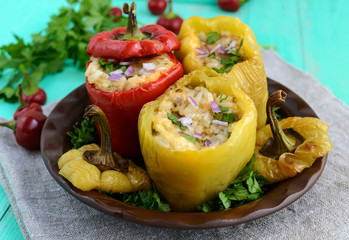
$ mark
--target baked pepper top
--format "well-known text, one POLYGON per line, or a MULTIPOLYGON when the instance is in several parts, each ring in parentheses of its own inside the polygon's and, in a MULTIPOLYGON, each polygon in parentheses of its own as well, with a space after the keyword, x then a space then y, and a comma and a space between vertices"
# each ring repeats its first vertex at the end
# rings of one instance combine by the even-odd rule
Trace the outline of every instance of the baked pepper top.
POLYGON ((289 178, 293 177, 307 168, 311 167, 317 158, 323 157, 331 150, 332 146, 329 140, 328 132, 329 126, 317 118, 305 117, 306 118, 297 117, 290 117, 283 119, 279 122, 276 118, 273 109, 277 105, 284 102, 287 94, 281 90, 279 90, 270 95, 267 106, 269 124, 257 131, 256 148, 256 156, 255 169, 259 168, 259 174, 268 179, 269 183, 277 182, 289 178))
POLYGON ((151 182, 145 170, 137 166, 130 160, 124 159, 118 154, 112 151, 111 146, 111 140, 109 124, 102 110, 96 106, 91 105, 86 108, 84 117, 92 116, 98 123, 99 129, 101 136, 101 146, 94 144, 85 145, 78 149, 72 149, 62 155, 58 161, 59 173, 61 175, 71 182, 74 186, 83 191, 89 191, 94 189, 109 192, 125 193, 143 190, 149 190, 151 187, 151 182))
POLYGON ((220 76, 225 77, 231 80, 232 84, 242 89, 255 103, 258 115, 258 128, 264 126, 266 122, 266 114, 265 109, 268 96, 266 76, 260 49, 253 32, 247 25, 243 23, 237 18, 225 16, 217 16, 209 19, 197 16, 193 16, 183 22, 179 36, 181 46, 179 50, 176 54, 183 65, 185 74, 195 70, 201 70, 212 76, 220 76))
POLYGON ((108 59, 126 59, 134 57, 143 57, 151 55, 159 55, 163 53, 167 53, 179 49, 180 43, 176 35, 172 32, 159 25, 148 25, 138 29, 136 17, 136 6, 133 1, 131 8, 128 4, 124 4, 124 12, 129 15, 128 27, 121 27, 115 28, 111 31, 104 31, 97 34, 89 40, 87 51, 87 55, 97 57, 108 59))
MULTIPOLYGON (((141 149, 148 173, 158 190, 175 211, 195 211, 198 205, 217 196, 219 192, 224 190, 240 172, 252 156, 254 150, 256 129, 256 111, 252 100, 242 91, 227 83, 227 79, 219 77, 209 77, 205 72, 195 71, 180 79, 176 84, 172 86, 161 96, 155 100, 144 105, 139 117, 138 127, 141 149), (162 114, 162 110, 168 105, 172 105, 172 114, 178 114, 174 107, 181 104, 166 97, 174 90, 197 89, 204 87, 209 91, 217 96, 224 94, 225 99, 227 95, 235 99, 231 109, 237 109, 237 120, 230 124, 226 122, 225 126, 211 126, 217 133, 202 132, 202 136, 198 135, 194 136, 195 131, 200 132, 201 124, 193 124, 194 131, 185 132, 192 137, 196 137, 198 141, 205 142, 206 137, 223 134, 229 136, 216 144, 199 145, 197 146, 182 134, 173 129, 173 122, 166 113, 159 119, 158 113, 162 114), (180 147, 172 147, 177 143, 180 147)), ((209 101, 202 105, 198 99, 202 91, 197 91, 196 99, 199 108, 205 108, 205 105, 210 106, 209 101)), ((212 110, 209 114, 200 113, 202 109, 197 109, 196 112, 204 118, 213 116, 212 110)), ((192 104, 184 98, 178 101, 187 101, 182 106, 192 104)), ((210 129, 210 122, 204 128, 210 129)))

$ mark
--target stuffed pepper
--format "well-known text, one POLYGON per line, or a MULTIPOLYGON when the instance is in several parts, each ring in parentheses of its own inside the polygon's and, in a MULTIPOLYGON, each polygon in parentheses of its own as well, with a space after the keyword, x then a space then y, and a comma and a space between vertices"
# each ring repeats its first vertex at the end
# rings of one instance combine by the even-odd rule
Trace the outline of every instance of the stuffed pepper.
POLYGON ((265 109, 268 96, 266 76, 260 49, 255 37, 251 29, 237 18, 225 16, 218 16, 210 19, 194 16, 183 22, 179 36, 181 43, 181 47, 177 54, 178 58, 182 61, 183 66, 186 73, 199 69, 204 71, 210 75, 227 77, 234 84, 250 96, 255 103, 258 115, 258 128, 265 125, 266 121, 266 114, 265 109))
POLYGON ((125 27, 116 28, 111 31, 101 32, 90 39, 88 45, 87 54, 91 56, 91 61, 88 63, 86 71, 86 86, 91 103, 100 107, 105 113, 107 117, 111 128, 113 141, 113 150, 123 155, 130 157, 136 157, 140 155, 137 127, 137 123, 139 112, 142 107, 145 103, 155 99, 160 95, 170 86, 183 76, 183 69, 181 64, 171 52, 178 49, 180 45, 179 41, 176 35, 162 27, 158 25, 148 25, 138 29, 135 12, 135 5, 133 2, 130 8, 126 3, 123 11, 129 15, 127 28, 125 27))
POLYGON ((110 128, 105 115, 101 109, 95 105, 91 105, 86 108, 84 117, 92 116, 94 120, 98 122, 99 130, 101 134, 101 146, 94 144, 88 144, 83 146, 78 149, 72 149, 62 155, 58 161, 59 173, 74 185, 74 186, 83 191, 98 190, 107 192, 124 193, 132 192, 142 190, 149 190, 151 187, 151 182, 149 177, 145 170, 137 166, 130 160, 122 158, 120 155, 112 151, 112 144, 110 128))
POLYGON ((257 131, 256 148, 256 156, 255 169, 259 169, 259 174, 268 179, 269 183, 274 183, 294 176, 306 169, 312 166, 316 159, 322 157, 330 151, 332 146, 329 140, 328 132, 329 126, 317 118, 305 117, 290 117, 283 119, 279 122, 275 116, 274 107, 284 102, 286 97, 286 93, 280 90, 273 93, 269 98, 267 106, 268 118, 269 124, 257 131))
POLYGON ((156 100, 146 104, 141 111, 138 123, 141 148, 148 173, 158 190, 175 211, 194 211, 198 205, 217 196, 219 192, 224 190, 240 172, 252 156, 254 150, 257 118, 255 107, 252 100, 242 91, 228 84, 227 79, 219 77, 210 77, 202 71, 194 71, 181 79, 156 100))

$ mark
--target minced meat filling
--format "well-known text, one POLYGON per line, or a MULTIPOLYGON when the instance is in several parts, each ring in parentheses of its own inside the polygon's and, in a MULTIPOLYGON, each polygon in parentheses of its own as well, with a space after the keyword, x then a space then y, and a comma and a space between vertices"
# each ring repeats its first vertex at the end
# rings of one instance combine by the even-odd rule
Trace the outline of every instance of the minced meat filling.
POLYGON ((94 85, 97 89, 108 92, 125 91, 138 87, 150 82, 158 80, 162 73, 168 71, 174 64, 169 58, 167 53, 150 58, 139 58, 128 61, 114 63, 112 59, 105 61, 91 56, 91 62, 86 70, 85 75, 89 83, 94 85), (112 64, 111 68, 108 67, 112 64))
POLYGON ((216 146, 222 144, 229 139, 232 129, 232 125, 243 116, 238 111, 235 97, 212 93, 208 89, 203 86, 199 86, 193 87, 189 86, 178 89, 171 87, 160 104, 156 114, 153 118, 154 135, 161 142, 171 148, 177 150, 190 149, 195 150, 210 146, 216 146))

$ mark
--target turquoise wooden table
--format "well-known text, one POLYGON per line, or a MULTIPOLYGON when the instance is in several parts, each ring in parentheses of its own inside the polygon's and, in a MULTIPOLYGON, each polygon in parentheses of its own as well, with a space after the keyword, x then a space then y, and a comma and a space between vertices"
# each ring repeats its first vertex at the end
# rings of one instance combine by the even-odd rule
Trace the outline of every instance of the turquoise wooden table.
MULTIPOLYGON (((349 72, 347 68, 347 58, 349 54, 349 34, 347 30, 349 26, 349 2, 345 0, 296 0, 292 1, 256 0, 250 0, 236 13, 223 12, 216 6, 215 0, 176 0, 173 9, 185 19, 193 15, 208 17, 219 15, 236 16, 251 27, 261 45, 275 46, 278 54, 285 60, 298 68, 307 72, 313 76, 332 91, 334 95, 349 105, 349 72)), ((0 0, 0 45, 8 44, 14 41, 13 32, 29 41, 32 33, 36 33, 45 28, 50 16, 58 12, 58 8, 68 4, 63 0, 49 1, 42 0, 28 1, 23 0, 11 1, 0 0)), ((59 100, 71 91, 84 82, 84 72, 79 70, 68 61, 63 72, 46 76, 39 85, 48 93, 48 102, 59 100)), ((19 228, 10 204, 3 190, 0 185, 0 239, 23 239, 22 233, 19 228)), ((139 21, 143 23, 155 23, 157 18, 148 12, 145 0, 137 0, 139 21)), ((18 105, 6 103, 0 99, 0 117, 10 119, 18 105)), ((121 6, 123 1, 114 1, 112 6, 121 6)), ((5 84, 0 78, 0 88, 5 84)))

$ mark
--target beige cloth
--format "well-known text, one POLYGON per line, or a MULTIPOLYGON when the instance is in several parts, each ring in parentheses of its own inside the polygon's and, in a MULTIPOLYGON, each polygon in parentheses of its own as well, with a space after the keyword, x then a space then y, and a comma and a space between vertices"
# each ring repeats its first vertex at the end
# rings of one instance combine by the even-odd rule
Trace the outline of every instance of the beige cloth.
MULTIPOLYGON (((348 138, 349 132, 349 108, 336 98, 323 86, 306 73, 300 71, 283 61, 272 51, 265 51, 263 55, 266 68, 267 76, 281 83, 297 93, 312 107, 321 119, 330 125, 330 138, 334 147, 329 155, 325 170, 315 185, 303 196, 292 204, 275 213, 247 223, 223 228, 200 230, 175 230, 150 227, 136 224, 106 215, 82 203, 70 195, 57 184, 45 168, 40 152, 27 151, 17 146, 12 132, 4 128, 0 128, 0 168, 1 182, 11 203, 23 234, 28 239, 163 239, 307 239, 349 239, 349 157, 348 138)), ((51 104, 44 108, 47 113, 55 104, 51 104)))

